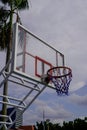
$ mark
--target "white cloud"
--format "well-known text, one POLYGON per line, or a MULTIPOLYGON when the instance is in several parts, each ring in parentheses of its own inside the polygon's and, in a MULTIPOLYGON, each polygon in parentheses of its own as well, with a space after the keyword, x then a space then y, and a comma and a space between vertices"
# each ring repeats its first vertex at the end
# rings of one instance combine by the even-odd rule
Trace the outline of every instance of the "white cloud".
POLYGON ((69 98, 72 103, 78 105, 82 106, 86 106, 87 108, 87 95, 81 96, 80 96, 76 94, 72 94, 69 98))
POLYGON ((49 0, 45 2, 42 1, 42 2, 38 0, 39 2, 39 3, 35 1, 31 2, 32 3, 32 7, 30 7, 30 12, 28 11, 27 13, 29 14, 24 13, 25 15, 23 15, 23 23, 27 25, 27 26, 33 33, 37 34, 40 38, 45 39, 48 43, 52 45, 57 49, 62 52, 65 56, 66 65, 72 68, 73 75, 72 86, 71 84, 72 89, 74 89, 73 87, 81 82, 85 83, 86 82, 87 72, 86 74, 87 68, 86 66, 87 62, 86 54, 87 50, 86 44, 87 38, 86 34, 87 32, 87 1, 78 0, 74 1, 68 0, 58 1, 60 0, 55 0, 55 2, 52 2, 52 0, 49 0), (27 21, 25 21, 25 20, 27 16, 26 15, 28 15, 27 21), (39 14, 38 12, 39 10, 39 14))
POLYGON ((30 111, 26 111, 24 115, 24 117, 26 117, 24 121, 25 124, 27 119, 28 121, 29 119, 29 123, 35 122, 38 121, 42 121, 43 119, 43 111, 44 113, 44 119, 46 120, 47 119, 51 119, 49 120, 53 122, 56 121, 60 121, 60 123, 64 121, 66 119, 70 118, 72 115, 72 113, 66 110, 63 105, 54 103, 51 102, 51 100, 49 104, 48 102, 50 101, 45 101, 38 99, 37 98, 33 105, 35 105, 35 107, 33 109, 35 110, 32 110, 32 106, 30 111), (30 120, 29 118, 30 116, 30 120), (26 116, 27 115, 29 116, 26 116))
POLYGON ((85 86, 86 83, 82 81, 83 82, 79 81, 81 82, 77 82, 76 84, 73 84, 72 88, 71 86, 69 90, 71 91, 69 92, 73 92, 85 86))
MULTIPOLYGON (((66 65, 72 68, 73 75, 73 79, 70 86, 70 92, 71 95, 69 95, 68 100, 69 98, 70 103, 71 104, 67 105, 68 99, 63 97, 63 98, 62 102, 60 98, 58 98, 57 95, 55 91, 49 88, 44 91, 42 95, 44 99, 44 94, 49 94, 47 93, 53 94, 53 98, 52 96, 50 101, 50 99, 45 100, 45 101, 37 99, 34 103, 34 108, 30 108, 25 112, 24 121, 25 124, 29 124, 43 119, 42 115, 43 113, 43 107, 44 109, 48 119, 50 116, 50 118, 55 121, 59 121, 61 122, 71 117, 72 119, 72 108, 70 112, 69 109, 71 107, 73 108, 73 112, 75 116, 79 116, 78 115, 79 106, 84 106, 87 110, 87 95, 82 96, 74 94, 72 94, 71 93, 72 93, 83 88, 87 81, 87 30, 87 1, 79 0, 50 0, 42 1, 44 0, 32 0, 31 3, 30 9, 27 11, 22 11, 21 15, 22 23, 32 32, 49 43, 49 44, 53 46, 60 51, 64 53, 65 57, 66 65), (57 97, 58 101, 61 101, 61 105, 60 103, 57 104, 55 100, 57 97), (74 110, 73 104, 76 105, 78 110, 76 112, 76 109, 74 110)), ((23 89, 20 90, 20 88, 16 89, 16 87, 15 87, 12 92, 12 88, 10 94, 14 94, 14 96, 18 96, 17 94, 24 96, 25 93, 23 89)), ((84 111, 83 111, 82 107, 80 107, 80 112, 83 116, 84 111)), ((5 59, 3 59, 3 54, 0 53, 0 58, 1 60, 2 58, 5 63, 5 59)), ((3 66, 2 59, 0 62, 0 67, 2 68, 3 66)), ((1 93, 1 88, 0 91, 1 93)))

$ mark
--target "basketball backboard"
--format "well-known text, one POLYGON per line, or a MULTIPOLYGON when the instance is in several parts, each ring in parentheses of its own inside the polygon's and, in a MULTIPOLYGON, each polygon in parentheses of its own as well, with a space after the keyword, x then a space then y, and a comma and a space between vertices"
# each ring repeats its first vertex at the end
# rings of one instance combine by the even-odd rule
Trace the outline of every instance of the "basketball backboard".
POLYGON ((12 67, 12 69, 20 74, 25 77, 25 76, 32 79, 32 80, 42 82, 41 79, 42 75, 46 74, 48 70, 49 69, 53 67, 60 66, 64 66, 64 55, 56 49, 45 42, 32 33, 20 24, 16 23, 13 28, 13 38, 14 36, 13 43, 13 57, 14 61, 12 67))

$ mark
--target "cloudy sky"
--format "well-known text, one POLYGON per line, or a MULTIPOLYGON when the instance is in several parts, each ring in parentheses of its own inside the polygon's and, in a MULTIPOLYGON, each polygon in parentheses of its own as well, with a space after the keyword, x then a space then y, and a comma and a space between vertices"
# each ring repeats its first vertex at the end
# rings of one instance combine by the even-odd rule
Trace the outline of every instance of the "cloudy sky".
MULTIPOLYGON (((87 53, 87 42, 87 1, 85 0, 45 0, 47 1, 41 0, 31 0, 30 2, 30 6, 29 10, 19 12, 21 18, 22 24, 32 32, 42 39, 47 42, 65 55, 65 59, 66 65, 71 67, 73 72, 73 79, 71 85, 70 84, 69 96, 58 96, 54 90, 47 88, 45 90, 36 100, 26 112, 25 111, 24 118, 24 124, 35 124, 36 121, 40 121, 43 120, 43 110, 45 115, 45 119, 49 119, 54 122, 60 122, 72 120, 76 118, 84 118, 87 114, 87 78, 87 53)), ((0 54, 0 58, 2 56, 1 52, 0 54)))

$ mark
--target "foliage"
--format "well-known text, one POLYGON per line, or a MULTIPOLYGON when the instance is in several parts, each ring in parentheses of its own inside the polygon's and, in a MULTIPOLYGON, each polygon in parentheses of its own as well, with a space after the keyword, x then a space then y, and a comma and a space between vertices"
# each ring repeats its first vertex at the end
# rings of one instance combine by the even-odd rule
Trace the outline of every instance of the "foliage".
MULTIPOLYGON (((28 4, 28 0, 1 0, 0 2, 2 2, 2 6, 0 8, 0 50, 6 49, 6 63, 5 63, 6 65, 9 61, 11 56, 12 40, 12 30, 13 18, 14 12, 17 16, 17 20, 18 18, 18 10, 24 9, 29 7, 28 4)), ((3 91, 3 95, 8 96, 8 82, 7 80, 4 84, 3 91)), ((2 113, 3 115, 7 115, 7 104, 3 104, 2 107, 2 113)), ((9 72, 9 64, 5 70, 7 72, 9 72)), ((3 98, 3 102, 7 102, 7 100, 4 96, 3 98)), ((2 119, 3 122, 6 122, 6 120, 4 116, 2 119)), ((2 130, 5 130, 5 128, 3 125, 2 130)))
POLYGON ((4 8, 6 7, 0 7, 0 49, 2 49, 7 48, 8 42, 9 44, 9 35, 8 37, 9 31, 9 25, 8 27, 9 23, 6 23, 7 19, 8 19, 10 11, 9 13, 9 11, 4 8))
POLYGON ((79 118, 74 120, 74 121, 65 122, 64 120, 62 127, 59 123, 54 124, 50 122, 47 123, 46 120, 43 124, 42 120, 40 123, 36 122, 35 130, 81 130, 79 129, 87 130, 87 117, 83 118, 85 119, 79 119, 79 118))
POLYGON ((11 39, 10 35, 9 35, 12 28, 13 16, 13 14, 16 14, 18 18, 18 14, 17 11, 20 10, 27 8, 29 8, 28 0, 2 0, 0 1, 4 4, 0 7, 0 50, 6 49, 8 46, 9 42, 11 39))

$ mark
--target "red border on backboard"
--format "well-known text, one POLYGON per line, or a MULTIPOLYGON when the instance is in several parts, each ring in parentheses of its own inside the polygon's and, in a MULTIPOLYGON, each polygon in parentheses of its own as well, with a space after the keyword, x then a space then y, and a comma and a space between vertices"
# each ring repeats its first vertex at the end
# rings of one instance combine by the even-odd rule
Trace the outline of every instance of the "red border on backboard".
POLYGON ((37 56, 35 56, 35 74, 37 77, 41 77, 43 75, 38 74, 38 68, 37 70, 38 66, 37 68, 38 61, 39 61, 49 66, 50 69, 53 67, 52 64, 37 56))

